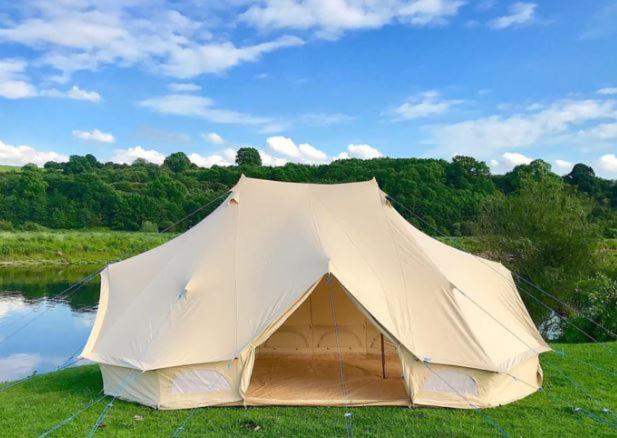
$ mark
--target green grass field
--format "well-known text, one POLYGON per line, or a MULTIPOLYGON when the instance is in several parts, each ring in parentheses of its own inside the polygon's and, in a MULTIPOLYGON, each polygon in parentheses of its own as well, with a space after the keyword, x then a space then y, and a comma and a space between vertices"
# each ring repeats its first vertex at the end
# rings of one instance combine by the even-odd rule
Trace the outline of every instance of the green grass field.
MULTIPOLYGON (((545 375, 545 391, 506 406, 482 411, 429 408, 366 407, 352 408, 354 436, 450 436, 463 437, 499 435, 498 430, 491 424, 492 420, 511 436, 538 436, 617 436, 617 418, 614 413, 617 409, 617 372, 615 361, 616 342, 599 345, 583 344, 553 344, 554 349, 566 354, 546 353, 542 359, 545 375)), ((132 403, 116 400, 97 434, 103 436, 170 436, 190 414, 183 436, 229 436, 254 434, 268 437, 289 436, 345 436, 344 408, 304 407, 203 408, 193 411, 158 411, 132 403)), ((0 428, 3 436, 37 436, 99 397, 102 384, 98 366, 88 365, 39 376, 0 393, 0 428)), ((107 397, 86 410, 57 432, 53 436, 84 436, 89 432, 110 398, 107 397)))
MULTIPOLYGON (((8 231, 0 232, 0 266, 62 265, 91 264, 103 264, 116 259, 141 252, 159 245, 176 236, 174 233, 152 233, 99 230, 80 231, 72 230, 64 230, 50 231, 8 231)), ((470 252, 481 252, 481 247, 476 239, 467 237, 450 237, 440 239, 451 245, 470 252)))
POLYGON ((0 232, 0 266, 56 265, 91 264, 104 264, 121 257, 126 257, 150 249, 163 243, 176 235, 172 233, 154 233, 107 231, 18 231, 14 232, 0 232))

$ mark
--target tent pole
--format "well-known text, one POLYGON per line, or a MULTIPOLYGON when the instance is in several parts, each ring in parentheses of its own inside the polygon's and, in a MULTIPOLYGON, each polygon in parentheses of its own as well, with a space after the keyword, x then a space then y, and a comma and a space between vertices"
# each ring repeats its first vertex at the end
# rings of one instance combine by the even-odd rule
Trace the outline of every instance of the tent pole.
POLYGON ((380 334, 381 350, 381 356, 382 374, 382 378, 385 379, 386 379, 385 363, 385 357, 384 342, 384 338, 383 334, 380 334))

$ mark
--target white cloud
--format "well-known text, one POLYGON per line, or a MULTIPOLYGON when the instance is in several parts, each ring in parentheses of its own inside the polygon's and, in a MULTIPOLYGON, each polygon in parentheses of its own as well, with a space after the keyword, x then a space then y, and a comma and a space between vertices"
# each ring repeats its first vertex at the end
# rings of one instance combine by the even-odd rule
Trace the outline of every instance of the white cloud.
POLYGON ((280 136, 274 136, 272 137, 268 137, 266 141, 269 147, 274 151, 282 154, 288 157, 295 158, 300 158, 300 151, 299 149, 291 138, 280 136))
POLYGON ((326 153, 322 151, 307 143, 303 143, 298 146, 301 155, 307 159, 313 162, 324 162, 328 160, 328 157, 326 153))
POLYGON ((171 83, 167 86, 173 91, 178 92, 188 92, 197 91, 201 90, 202 87, 200 85, 192 83, 171 83))
POLYGON ((62 91, 55 89, 48 89, 40 91, 40 95, 45 97, 62 98, 66 98, 75 100, 90 101, 88 102, 99 103, 102 99, 99 93, 95 91, 84 90, 75 85, 66 91, 62 91))
POLYGON ((515 167, 519 165, 528 164, 534 160, 520 153, 512 152, 507 152, 501 155, 500 160, 493 159, 489 161, 489 164, 493 173, 498 174, 507 172, 511 170, 515 167))
POLYGON ((235 163, 236 150, 231 148, 226 148, 222 153, 203 156, 197 153, 192 153, 188 156, 189 160, 198 166, 208 168, 214 165, 223 166, 227 166, 234 165, 235 163))
POLYGON ((33 163, 39 166, 41 166, 48 161, 64 162, 69 160, 67 156, 53 151, 39 151, 29 146, 23 145, 16 146, 7 144, 0 140, 0 164, 22 166, 29 163, 33 163))
POLYGON ((611 100, 561 100, 535 110, 508 116, 494 115, 487 117, 448 124, 435 125, 427 128, 429 133, 428 142, 436 146, 435 154, 450 156, 454 153, 469 154, 480 158, 490 156, 495 150, 525 147, 545 143, 559 135, 575 135, 572 129, 582 124, 617 119, 617 106, 615 101, 611 100))
POLYGON ((7 59, 0 59, 0 96, 9 99, 17 99, 33 97, 37 94, 36 89, 27 79, 24 74, 26 66, 26 62, 20 59, 9 58, 7 59))
POLYGON ((531 163, 534 160, 520 153, 505 152, 502 157, 505 162, 514 166, 531 163))
POLYGON ((298 162, 310 164, 316 164, 328 162, 329 158, 326 153, 307 143, 303 143, 298 145, 290 138, 281 136, 271 136, 273 137, 268 137, 266 141, 270 149, 298 162))
POLYGON ((289 161, 286 159, 278 157, 274 157, 266 152, 260 149, 258 149, 262 162, 263 166, 282 166, 284 165, 289 161))
POLYGON ((296 36, 284 36, 275 40, 245 47, 237 47, 229 41, 221 43, 198 45, 200 46, 179 48, 171 52, 166 62, 161 65, 161 70, 171 76, 181 78, 190 78, 206 73, 221 73, 244 62, 255 62, 264 54, 282 48, 301 45, 305 42, 296 36))
POLYGON ((104 133, 97 129, 91 131, 87 131, 73 130, 72 132, 73 136, 82 140, 90 141, 94 141, 106 143, 114 143, 115 139, 113 135, 109 133, 104 133))
POLYGON ((132 164, 136 159, 141 158, 158 165, 162 164, 165 158, 165 155, 153 149, 145 149, 140 146, 136 146, 132 148, 122 149, 116 150, 111 161, 122 164, 132 164))
POLYGON ((68 92, 68 97, 72 99, 79 100, 83 100, 93 102, 100 102, 101 98, 100 94, 94 91, 81 90, 78 86, 74 85, 68 92))
POLYGON ((271 119, 251 115, 243 113, 214 107, 214 101, 206 97, 192 95, 178 94, 158 96, 139 101, 139 105, 159 113, 201 118, 212 122, 226 124, 242 124, 265 125, 271 122, 271 119))
MULTIPOLYGON (((85 70, 93 71, 110 64, 125 66, 137 65, 175 77, 186 78, 206 73, 221 73, 244 62, 256 61, 266 53, 304 43, 296 36, 282 36, 274 40, 239 46, 228 40, 228 33, 224 26, 218 36, 213 33, 214 25, 222 22, 222 17, 217 17, 211 12, 215 6, 203 3, 192 18, 178 11, 191 9, 182 4, 172 5, 166 2, 128 1, 97 2, 92 0, 71 0, 51 3, 45 1, 33 2, 22 8, 13 20, 6 21, 0 29, 0 40, 24 45, 39 53, 38 63, 57 69, 60 73, 52 78, 63 83, 76 71, 85 70)), ((231 5, 231 10, 239 5, 231 5)))
POLYGON ((598 94, 603 95, 617 95, 617 87, 605 87, 607 88, 602 88, 598 90, 597 91, 598 94))
POLYGON ((532 23, 534 21, 537 4, 526 2, 517 2, 510 6, 508 15, 502 16, 494 19, 489 22, 489 26, 495 29, 503 29, 515 26, 520 26, 532 23))
POLYGON ((449 100, 441 99, 439 94, 436 90, 431 90, 409 98, 408 100, 393 110, 396 120, 408 120, 433 116, 446 113, 454 106, 463 103, 459 100, 449 100))
POLYGON ((612 153, 610 154, 606 154, 602 156, 599 160, 599 165, 601 169, 607 172, 612 173, 617 173, 617 155, 612 153))
POLYGON ((240 16, 241 20, 264 30, 285 29, 316 30, 318 36, 326 38, 336 38, 346 31, 378 28, 391 23, 400 23, 416 26, 445 24, 449 18, 456 15, 463 2, 458 0, 391 0, 386 2, 345 0, 261 0, 252 5, 240 16))
POLYGON ((30 83, 23 81, 8 80, 0 82, 0 96, 10 99, 18 99, 32 97, 36 96, 36 89, 30 83))
POLYGON ((554 163, 557 169, 558 169, 564 172, 561 173, 566 173, 570 171, 573 167, 573 163, 569 161, 560 159, 556 159, 555 158, 554 163))
POLYGON ((339 154, 337 158, 343 159, 350 158, 369 159, 382 157, 383 155, 379 150, 367 144, 349 144, 346 151, 339 154))
POLYGON ((207 141, 214 144, 220 144, 224 143, 224 139, 217 133, 215 132, 211 132, 206 134, 202 134, 202 138, 207 141))
POLYGON ((617 139, 617 123, 606 123, 595 126, 587 131, 582 131, 579 133, 583 136, 588 136, 599 139, 604 140, 617 139))

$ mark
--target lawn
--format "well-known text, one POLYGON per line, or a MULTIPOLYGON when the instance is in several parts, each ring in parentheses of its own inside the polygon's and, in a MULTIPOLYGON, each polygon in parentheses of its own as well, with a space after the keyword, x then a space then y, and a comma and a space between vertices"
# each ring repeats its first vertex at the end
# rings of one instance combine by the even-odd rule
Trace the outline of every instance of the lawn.
MULTIPOLYGON (((617 418, 614 413, 617 407, 617 370, 614 365, 617 342, 602 344, 552 344, 555 350, 565 354, 545 353, 542 358, 545 374, 545 390, 520 401, 503 407, 481 411, 428 408, 413 409, 390 407, 353 408, 353 435, 358 436, 487 436, 500 434, 492 420, 511 436, 613 436, 617 434, 617 418), (612 412, 603 412, 606 407, 612 412)), ((344 408, 310 407, 203 408, 193 411, 158 411, 135 404, 116 400, 104 419, 98 433, 102 436, 170 436, 188 416, 183 436, 225 436, 254 434, 264 436, 345 436, 344 408)), ((94 364, 39 376, 0 393, 0 428, 3 436, 37 436, 99 397, 102 384, 98 368, 94 364)), ((56 432, 55 436, 84 436, 90 431, 110 398, 105 398, 92 406, 56 432)))

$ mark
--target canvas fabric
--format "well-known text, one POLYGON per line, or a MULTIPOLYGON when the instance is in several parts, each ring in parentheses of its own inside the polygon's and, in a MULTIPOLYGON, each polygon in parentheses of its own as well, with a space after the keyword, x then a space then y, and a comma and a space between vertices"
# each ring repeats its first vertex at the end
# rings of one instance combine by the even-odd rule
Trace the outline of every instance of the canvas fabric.
MULTIPOLYGON (((274 343, 268 340, 287 322, 287 330, 297 321, 304 336, 315 336, 316 329, 305 326, 306 301, 326 283, 339 290, 342 322, 349 316, 351 329, 342 346, 360 354, 373 354, 366 342, 362 345, 352 342, 360 336, 384 334, 399 354, 403 385, 412 401, 440 405, 416 384, 425 363, 467 372, 479 387, 500 387, 498 396, 483 388, 477 402, 487 406, 530 393, 496 378, 518 370, 537 384, 538 354, 549 349, 535 327, 519 295, 510 272, 500 264, 454 249, 428 236, 409 224, 391 205, 375 181, 332 185, 284 183, 242 177, 226 200, 214 212, 185 233, 156 248, 107 267, 101 274, 101 296, 95 324, 81 356, 102 364, 106 392, 115 375, 141 370, 144 390, 133 389, 144 403, 164 407, 189 407, 191 403, 214 404, 246 402, 256 359, 274 343), (178 395, 171 399, 144 379, 153 374, 156 381, 184 367, 218 368, 225 363, 233 363, 234 373, 225 374, 231 389, 217 395, 178 395)), ((287 353, 326 353, 315 341, 287 353)), ((217 377, 204 372, 205 377, 205 388, 214 389, 217 377)), ((472 387, 468 380, 461 378, 461 388, 472 387)), ((199 382, 200 377, 184 377, 185 381, 199 382)), ((323 305, 317 310, 325 316, 323 305)))

